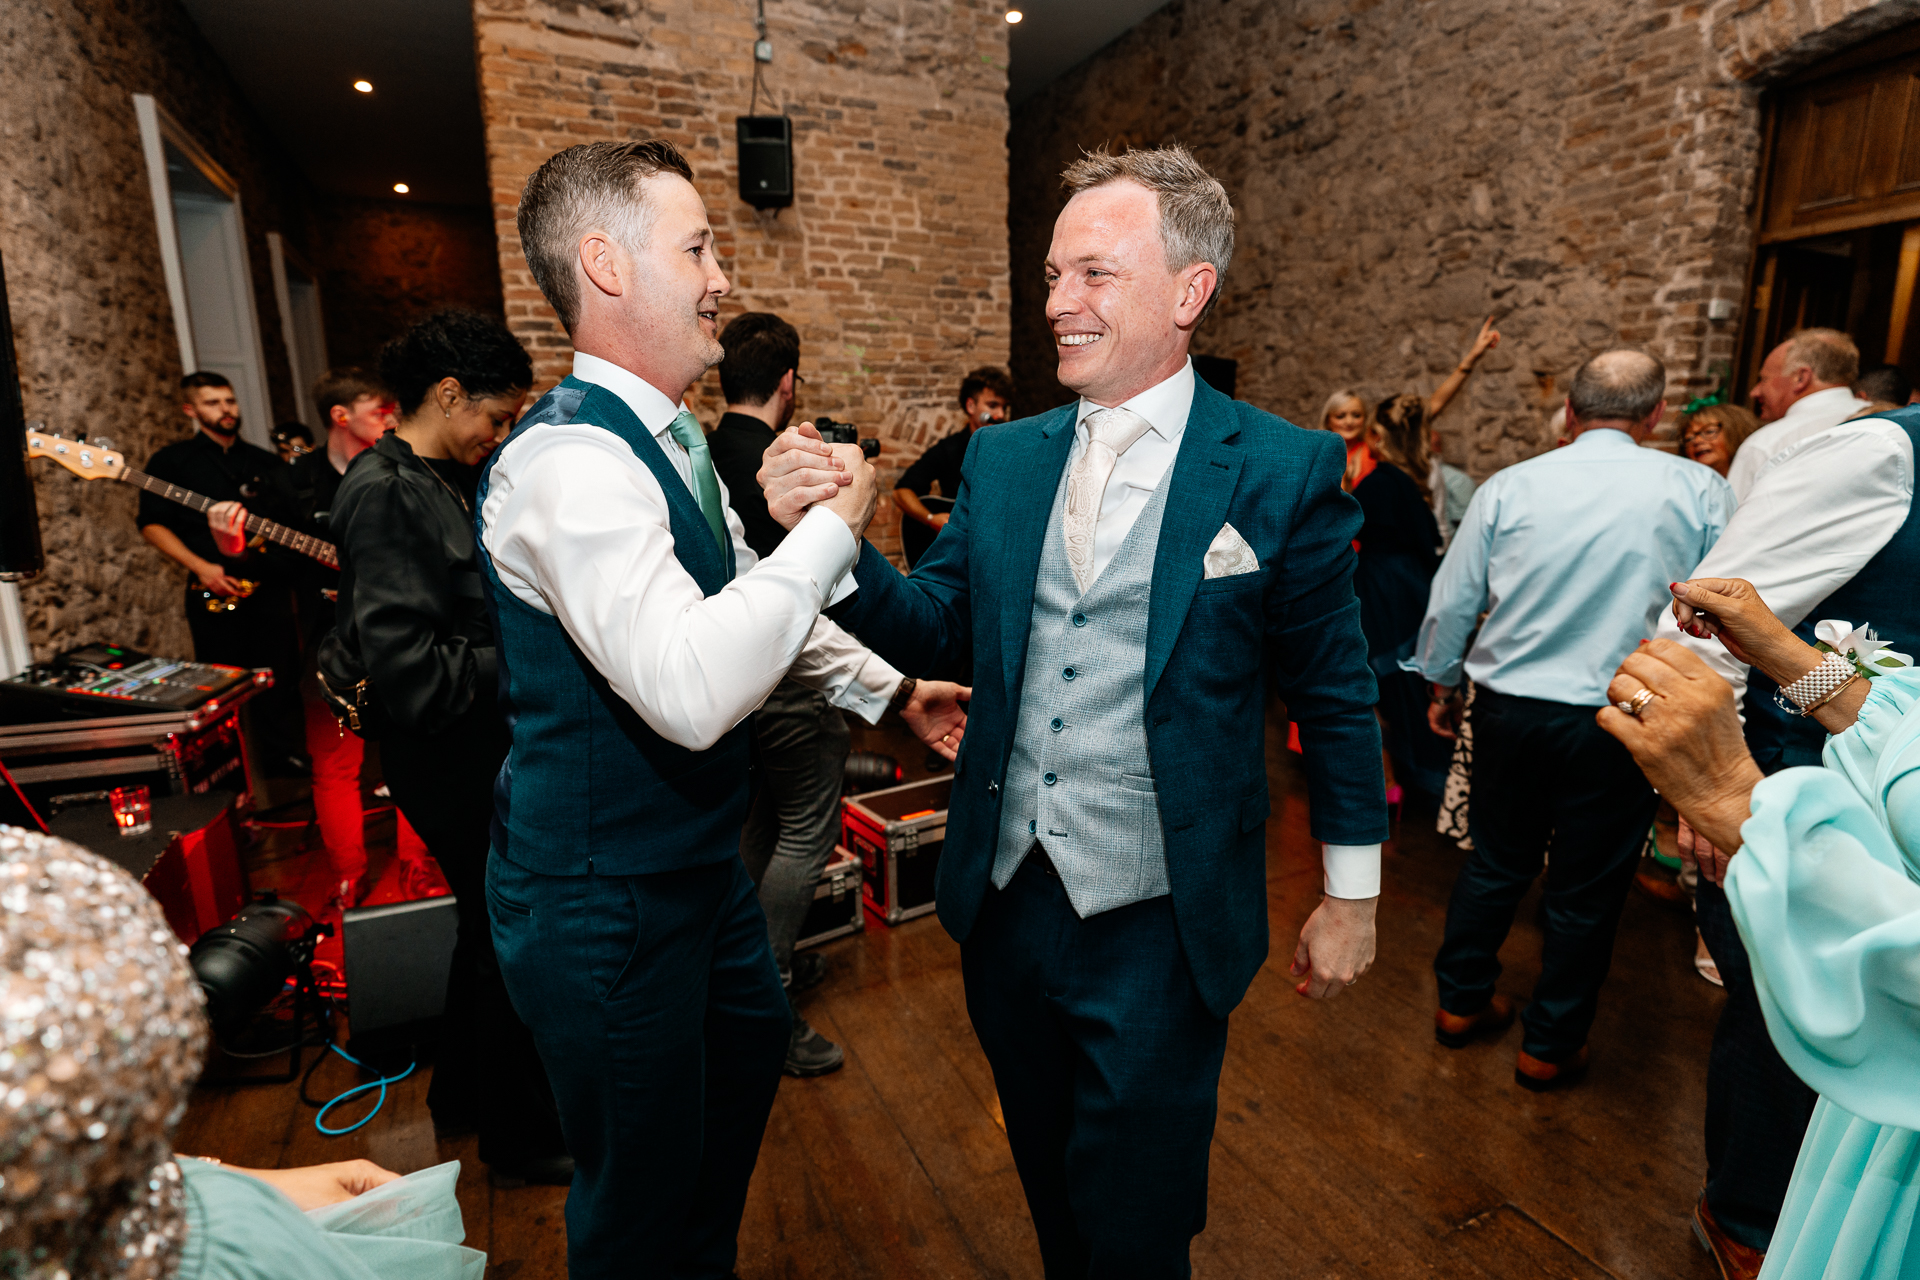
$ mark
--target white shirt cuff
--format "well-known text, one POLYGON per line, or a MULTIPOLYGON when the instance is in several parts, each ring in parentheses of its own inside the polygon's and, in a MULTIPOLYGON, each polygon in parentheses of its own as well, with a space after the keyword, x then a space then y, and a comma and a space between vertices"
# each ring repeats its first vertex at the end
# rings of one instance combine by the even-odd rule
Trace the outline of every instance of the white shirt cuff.
POLYGON ((1329 897, 1360 900, 1378 897, 1381 885, 1381 846, 1377 844, 1360 846, 1327 844, 1323 846, 1324 892, 1329 897))
POLYGON ((877 655, 869 655, 852 682, 833 703, 838 706, 859 716, 870 725, 877 724, 887 709, 905 677, 877 655))
POLYGON ((860 544, 843 520, 829 509, 815 508, 807 513, 770 556, 797 561, 806 571, 820 594, 823 607, 844 595, 842 585, 851 586, 850 572, 859 555, 860 544))

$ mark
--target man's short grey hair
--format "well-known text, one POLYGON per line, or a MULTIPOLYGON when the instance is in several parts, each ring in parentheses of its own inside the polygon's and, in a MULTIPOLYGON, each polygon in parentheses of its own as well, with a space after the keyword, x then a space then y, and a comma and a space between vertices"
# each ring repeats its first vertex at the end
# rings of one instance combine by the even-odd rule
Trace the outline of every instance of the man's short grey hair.
POLYGON ((1859 377, 1860 357, 1858 347, 1848 334, 1831 328, 1809 328, 1796 333, 1787 340, 1783 374, 1802 368, 1809 369, 1818 383, 1850 387, 1859 377))
POLYGON ((1645 352, 1630 348, 1608 350, 1588 360, 1576 373, 1569 393, 1570 415, 1576 425, 1607 421, 1640 422, 1648 417, 1665 396, 1666 372, 1661 362, 1645 352))
POLYGON ((580 298, 573 269, 580 237, 590 230, 604 230, 630 252, 637 252, 650 236, 658 210, 642 195, 644 179, 671 172, 692 182, 692 167, 670 142, 653 140, 617 142, 607 141, 573 146, 550 157, 527 181, 517 213, 522 248, 534 280, 570 335, 577 324, 580 298))
POLYGON ((1071 196, 1114 182, 1131 181, 1155 193, 1160 217, 1160 232, 1168 270, 1178 272, 1202 261, 1211 264, 1216 272, 1215 288, 1206 306, 1209 313, 1216 302, 1235 246, 1235 213, 1224 187, 1199 164, 1187 147, 1176 144, 1157 148, 1126 150, 1117 155, 1103 148, 1086 153, 1062 172, 1062 184, 1071 196))

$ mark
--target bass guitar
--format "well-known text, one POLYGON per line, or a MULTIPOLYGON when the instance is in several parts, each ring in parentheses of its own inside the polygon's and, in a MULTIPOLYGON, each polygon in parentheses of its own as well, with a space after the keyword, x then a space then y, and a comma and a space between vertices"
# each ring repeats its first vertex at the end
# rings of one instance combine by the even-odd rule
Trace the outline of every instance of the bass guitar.
MULTIPOLYGON (((89 442, 31 430, 26 433, 28 457, 46 457, 85 480, 106 478, 131 483, 150 493, 202 513, 215 504, 213 500, 130 467, 118 451, 89 442)), ((249 513, 243 527, 250 541, 261 538, 297 552, 335 569, 340 566, 334 544, 249 513)), ((210 601, 209 608, 223 607, 210 601)))

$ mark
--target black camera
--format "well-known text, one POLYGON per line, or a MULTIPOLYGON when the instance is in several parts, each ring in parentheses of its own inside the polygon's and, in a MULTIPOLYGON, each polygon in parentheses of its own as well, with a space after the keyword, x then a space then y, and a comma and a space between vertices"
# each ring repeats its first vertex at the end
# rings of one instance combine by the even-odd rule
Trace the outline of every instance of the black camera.
POLYGON ((831 444, 858 444, 864 456, 870 460, 877 458, 880 451, 880 443, 876 437, 861 438, 855 424, 840 422, 824 416, 815 420, 814 424, 823 442, 831 444))

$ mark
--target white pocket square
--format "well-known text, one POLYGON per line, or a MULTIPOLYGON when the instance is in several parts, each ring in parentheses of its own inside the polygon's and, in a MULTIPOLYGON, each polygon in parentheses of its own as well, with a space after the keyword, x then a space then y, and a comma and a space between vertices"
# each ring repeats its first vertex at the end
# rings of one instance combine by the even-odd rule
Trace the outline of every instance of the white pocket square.
POLYGON ((1224 524, 1213 540, 1205 556, 1205 578, 1210 579, 1252 573, 1260 567, 1257 557, 1241 535, 1230 524, 1224 524))

